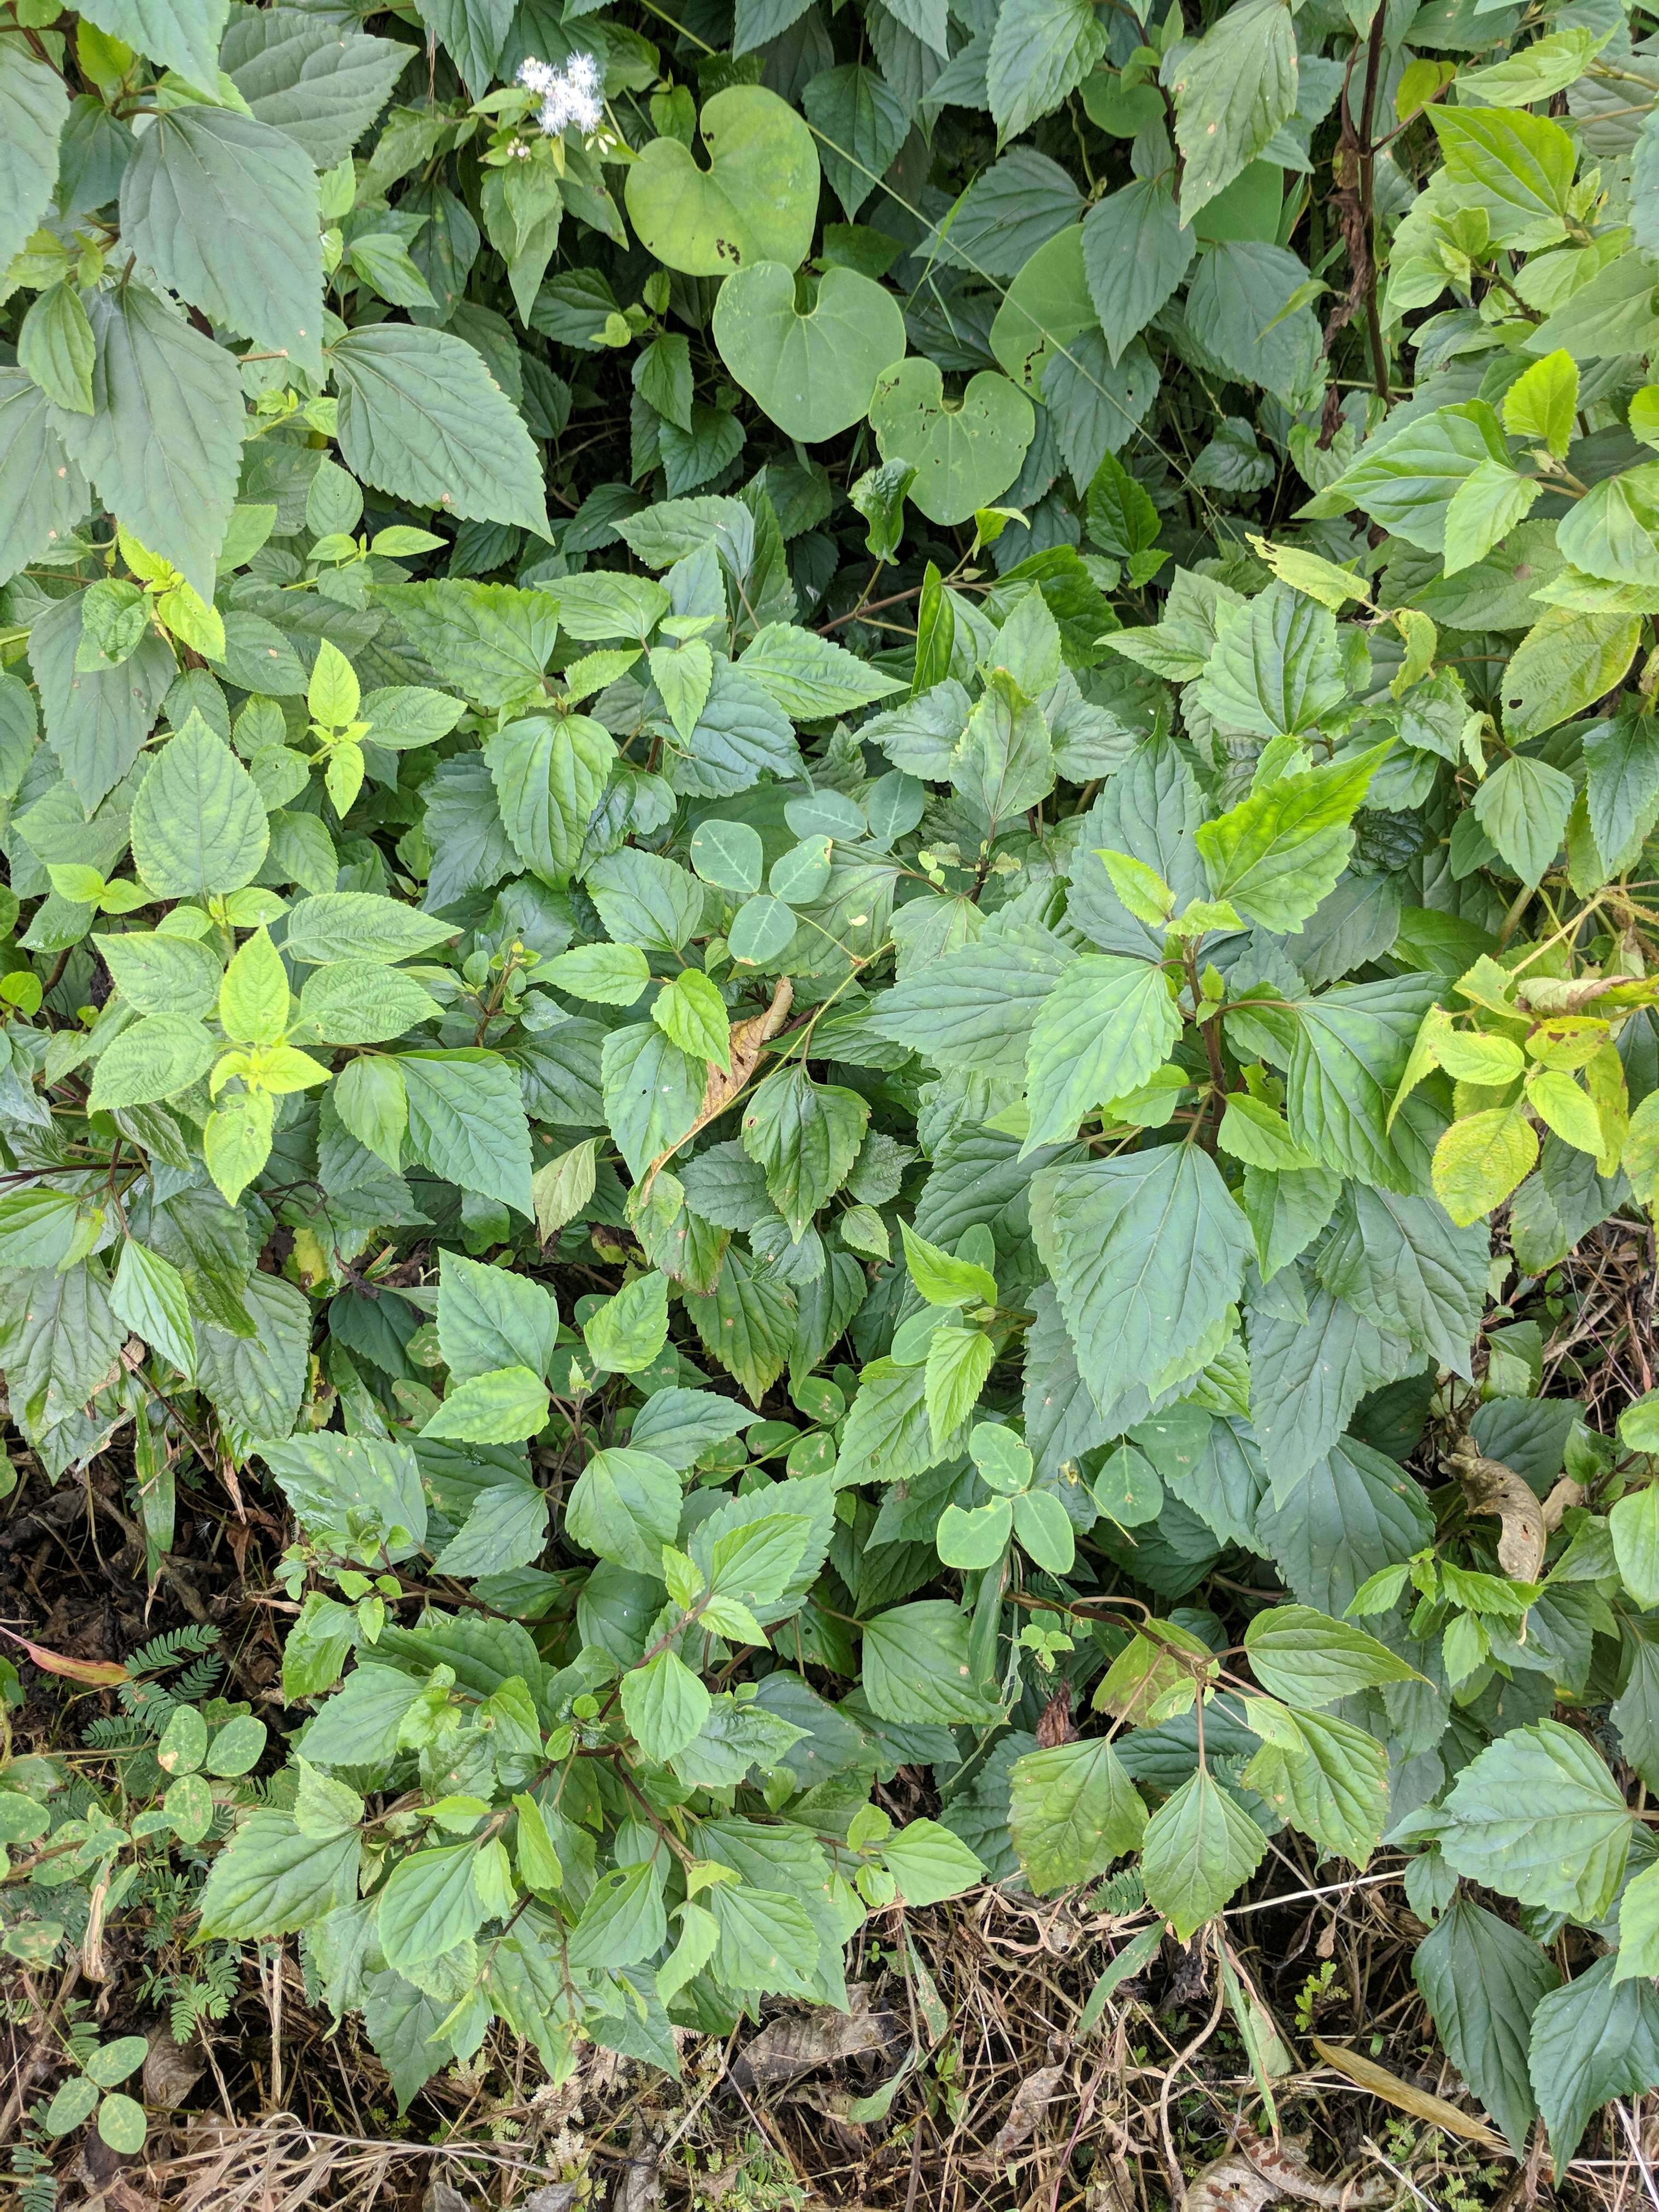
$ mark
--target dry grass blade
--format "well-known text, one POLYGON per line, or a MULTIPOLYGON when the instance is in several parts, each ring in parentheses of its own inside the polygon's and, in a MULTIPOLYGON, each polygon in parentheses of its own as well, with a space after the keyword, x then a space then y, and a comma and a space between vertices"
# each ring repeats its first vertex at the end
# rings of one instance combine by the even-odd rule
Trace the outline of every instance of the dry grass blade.
POLYGON ((339 2212, 365 2212, 386 2197, 394 2170, 433 2161, 429 2181, 441 2179, 447 2165, 458 2182, 475 2184, 477 2161, 513 2169, 516 2179, 557 2182, 556 2173, 520 2150, 470 2141, 453 2145, 377 2141, 319 2132, 286 2112, 273 2114, 254 2125, 233 2127, 210 2118, 198 2123, 182 2154, 152 2166, 148 2176, 167 2212, 296 2212, 300 2206, 325 2202, 339 2212))
POLYGON ((1310 2039, 1322 2059, 1347 2079, 1422 2121, 1476 2143, 1498 2154, 1508 2154, 1505 2144, 1494 2131, 1449 2102, 1406 2082, 1374 2061, 1346 2047, 1333 2045, 1316 2035, 1310 2039))

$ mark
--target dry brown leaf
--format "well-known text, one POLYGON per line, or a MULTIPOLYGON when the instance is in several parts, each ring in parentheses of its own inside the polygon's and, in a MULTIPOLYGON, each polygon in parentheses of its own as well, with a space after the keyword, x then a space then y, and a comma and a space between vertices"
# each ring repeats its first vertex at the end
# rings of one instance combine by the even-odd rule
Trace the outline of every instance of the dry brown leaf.
POLYGON ((1352 2081, 1423 2121, 1503 2154, 1507 2148, 1500 2137, 1484 2124, 1454 2106, 1403 2081, 1367 2057, 1347 2047, 1332 2045, 1316 2035, 1310 2039, 1322 2059, 1352 2081))
POLYGON ((991 2145, 985 2162, 994 2168, 1003 2165, 1025 2142, 1036 2130, 1066 2078, 1066 2067, 1061 2063, 1037 2069, 1024 2079, 1013 2097, 1007 2117, 991 2145))
POLYGON ((897 2014, 866 2007, 844 2014, 830 2008, 775 2018, 744 2049, 734 2063, 732 2072, 744 2088, 788 2080, 819 2067, 852 2057, 885 2051, 905 2039, 908 2029, 897 2014))
POLYGON ((788 975, 779 976, 770 1003, 763 1013, 731 1026, 729 1072, 708 1062, 708 1075, 699 1114, 689 1128, 651 1162, 641 1185, 641 1201, 648 1198, 656 1177, 670 1158, 703 1128, 727 1109, 753 1074, 766 1044, 780 1034, 793 1004, 793 987, 788 975))
POLYGON ((1069 1683, 1062 1683, 1048 1701, 1039 1717, 1036 1734, 1039 1747, 1048 1748, 1062 1745, 1073 1740, 1078 1733, 1072 1722, 1072 1688, 1069 1683))
POLYGON ((1542 1516, 1546 1534, 1553 1534, 1560 1528, 1565 1511, 1582 1504, 1586 1496, 1585 1486, 1570 1476, 1563 1475, 1555 1484, 1543 1503, 1542 1516))
POLYGON ((1264 2142, 1239 2148, 1203 2167, 1188 2185, 1184 2212, 1266 2212, 1266 2208, 1286 2198, 1329 2208, 1333 2212, 1358 2212, 1389 2202, 1395 2192, 1391 2184, 1380 2179, 1364 2182, 1328 2180, 1311 2167, 1302 2144, 1288 2138, 1278 2145, 1264 2142))
POLYGON ((1505 1464, 1484 1456, 1466 1439, 1448 1457, 1447 1464, 1461 1480, 1469 1513, 1499 1517, 1502 1530, 1498 1547, 1498 1561, 1506 1573, 1517 1581, 1534 1582, 1541 1575, 1545 1559, 1547 1530, 1542 1504, 1526 1480, 1505 1464))
POLYGON ((198 2044, 180 2047, 165 2026, 157 2025, 149 2031, 148 2053, 143 2064, 143 2084, 145 2104, 161 2111, 180 2106, 204 2071, 205 2062, 198 2044))
POLYGON ((25 1650, 34 1665, 43 1671, 94 1687, 115 1686, 131 1680, 127 1668, 118 1662, 85 1660, 64 1655, 35 1643, 9 1629, 0 1627, 0 1633, 25 1650))

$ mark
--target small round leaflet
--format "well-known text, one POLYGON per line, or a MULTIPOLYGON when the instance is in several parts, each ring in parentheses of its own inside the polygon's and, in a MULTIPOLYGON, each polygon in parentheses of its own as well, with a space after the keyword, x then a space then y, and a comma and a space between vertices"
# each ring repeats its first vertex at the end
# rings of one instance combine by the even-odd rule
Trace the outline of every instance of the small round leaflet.
POLYGON ((869 279, 841 266, 828 269, 818 283, 816 301, 806 313, 796 307, 796 280, 790 269, 774 260, 740 269, 721 287, 712 323, 718 350, 732 376, 787 435, 810 443, 827 440, 848 428, 866 414, 878 375, 904 354, 906 340, 902 314, 896 299, 869 279))
POLYGON ((819 192, 819 162, 808 126, 785 100, 761 86, 732 86, 714 95, 702 110, 701 133, 710 166, 700 169, 690 149, 675 137, 659 137, 647 144, 627 174, 626 209, 642 244, 665 266, 696 276, 717 276, 764 262, 797 267, 811 248, 819 192))
POLYGON ((735 915, 728 938, 728 948, 734 963, 755 966, 769 966, 785 954, 796 934, 796 918, 788 905, 775 896, 763 894, 749 898, 735 915))
POLYGON ((1032 402, 1006 378, 989 370, 971 378, 960 401, 946 400, 939 366, 925 358, 913 356, 882 372, 868 410, 884 460, 908 459, 918 471, 907 495, 924 516, 939 525, 958 524, 992 502, 1014 482, 1036 430, 1032 402))
POLYGON ((690 857, 693 868, 703 881, 730 892, 748 894, 758 891, 764 874, 764 854, 762 838, 750 824, 737 820, 710 818, 699 825, 691 841, 690 857))
POLYGON ((1121 1527, 1139 1525, 1156 1517, 1164 1503, 1163 1484, 1155 1468, 1139 1449, 1125 1441, 1108 1455, 1091 1486, 1098 1510, 1121 1527))
POLYGON ((822 835, 804 839, 777 859, 769 873, 769 888, 774 895, 794 907, 811 904, 823 894, 831 869, 831 839, 822 835))

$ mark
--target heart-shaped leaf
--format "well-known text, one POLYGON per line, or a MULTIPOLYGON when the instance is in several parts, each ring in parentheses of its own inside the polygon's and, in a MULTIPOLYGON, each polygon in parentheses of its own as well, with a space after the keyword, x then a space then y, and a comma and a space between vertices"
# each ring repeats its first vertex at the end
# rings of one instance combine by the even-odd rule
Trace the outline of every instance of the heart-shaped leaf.
POLYGON ((1079 223, 1057 233, 1028 260, 1006 294, 989 332, 991 349, 1006 374, 1030 392, 1040 391, 1042 371, 1055 352, 1066 349, 1099 320, 1088 288, 1083 251, 1083 228, 1079 223))
POLYGON ((696 276, 715 276, 763 262, 775 262, 793 270, 804 259, 811 246, 819 191, 819 163, 806 123, 781 99, 761 86, 732 86, 714 96, 702 111, 701 133, 710 166, 703 171, 678 138, 661 137, 647 144, 627 175, 627 210, 642 244, 667 267, 696 276))
POLYGON ((918 356, 901 361, 879 376, 868 412, 884 460, 907 459, 918 471, 907 495, 924 516, 940 525, 957 524, 991 502, 1014 481, 1035 432, 1035 414, 1030 401, 1007 378, 988 370, 973 376, 959 402, 945 399, 941 372, 934 362, 918 356))
POLYGON ((722 285, 713 318, 717 349, 730 372, 787 435, 809 443, 823 441, 847 428, 866 414, 878 376, 905 353, 903 315, 896 299, 872 281, 843 267, 826 270, 810 312, 798 312, 793 274, 777 261, 764 261, 740 270, 722 285))

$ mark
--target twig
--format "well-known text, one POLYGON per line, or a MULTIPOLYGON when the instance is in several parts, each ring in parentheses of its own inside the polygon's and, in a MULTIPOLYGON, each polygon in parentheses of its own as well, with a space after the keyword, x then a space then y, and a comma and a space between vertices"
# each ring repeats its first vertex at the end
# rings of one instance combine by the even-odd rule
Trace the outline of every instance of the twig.
POLYGON ((1638 2168, 1648 2198, 1659 2212, 1659 2187, 1641 2146, 1639 2135, 1629 2111, 1624 2104, 1615 2100, 1613 2106, 1629 2142, 1632 2153, 1638 2168))
POLYGON ((1349 1881, 1297 1891, 1228 1908, 1223 1917, 1240 1917, 1291 1903, 1342 1895, 1354 1890, 1399 1881, 1401 1877, 1398 1869, 1388 1872, 1357 1877, 1349 1881))
POLYGON ((1441 2212, 1441 2209, 1412 2179, 1409 2175, 1387 2158, 1368 2136, 1363 2139, 1363 2148, 1376 2160, 1430 2212, 1441 2212))

